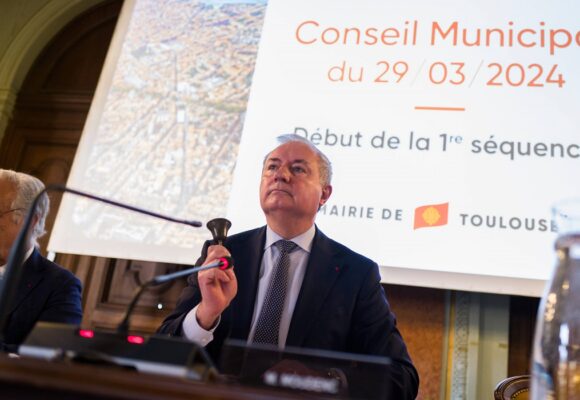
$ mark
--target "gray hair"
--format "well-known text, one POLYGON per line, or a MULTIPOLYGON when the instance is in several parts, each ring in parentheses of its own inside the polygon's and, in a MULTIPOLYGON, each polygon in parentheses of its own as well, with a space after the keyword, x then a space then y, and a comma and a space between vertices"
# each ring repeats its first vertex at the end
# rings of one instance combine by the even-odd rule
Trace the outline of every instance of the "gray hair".
MULTIPOLYGON (((16 195, 11 205, 11 209, 19 209, 28 210, 31 206, 36 196, 45 189, 45 185, 37 178, 27 174, 10 170, 0 169, 0 178, 12 183, 15 189, 16 195)), ((46 233, 45 228, 45 223, 47 215, 49 211, 49 199, 47 194, 43 193, 38 202, 35 212, 38 219, 31 233, 30 239, 33 245, 38 246, 37 239, 41 237, 46 233)))
MULTIPOLYGON (((281 144, 292 143, 302 143, 308 146, 316 155, 318 159, 319 172, 320 178, 320 182, 322 186, 326 186, 331 184, 332 176, 332 166, 330 161, 327 156, 312 143, 303 137, 296 134, 284 134, 277 137, 277 141, 281 144)), ((264 164, 267 159, 271 152, 266 155, 264 162, 264 164)))

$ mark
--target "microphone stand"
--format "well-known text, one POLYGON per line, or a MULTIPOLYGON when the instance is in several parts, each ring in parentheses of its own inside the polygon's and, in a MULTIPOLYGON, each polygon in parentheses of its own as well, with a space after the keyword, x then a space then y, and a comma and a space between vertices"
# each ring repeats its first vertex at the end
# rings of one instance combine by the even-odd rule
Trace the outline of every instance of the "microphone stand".
POLYGON ((69 188, 63 185, 49 185, 35 197, 29 209, 22 227, 10 251, 3 279, 0 279, 0 344, 4 345, 4 333, 8 316, 10 312, 13 300, 22 277, 22 266, 27 248, 26 247, 29 242, 30 232, 38 203, 42 195, 48 192, 53 191, 64 193, 69 193, 88 198, 104 203, 122 208, 168 221, 195 227, 201 227, 202 223, 198 221, 192 220, 179 219, 167 216, 154 212, 101 197, 77 190, 69 188))

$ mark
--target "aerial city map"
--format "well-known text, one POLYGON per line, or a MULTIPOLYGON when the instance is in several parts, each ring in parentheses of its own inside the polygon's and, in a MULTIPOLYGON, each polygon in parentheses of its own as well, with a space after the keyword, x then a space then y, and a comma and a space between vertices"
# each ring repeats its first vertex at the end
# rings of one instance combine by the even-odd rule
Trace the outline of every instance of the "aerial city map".
MULTIPOLYGON (((175 217, 205 221, 225 214, 258 48, 266 5, 266 1, 219 1, 139 0, 135 6, 113 77, 95 139, 91 146, 82 183, 83 188, 116 200, 175 217), (102 182, 110 182, 103 188, 102 182)), ((122 214, 93 201, 77 201, 73 217, 76 224, 81 225, 87 238, 107 239, 184 247, 208 238, 205 228, 197 230, 153 219, 145 220, 130 212, 122 214)))

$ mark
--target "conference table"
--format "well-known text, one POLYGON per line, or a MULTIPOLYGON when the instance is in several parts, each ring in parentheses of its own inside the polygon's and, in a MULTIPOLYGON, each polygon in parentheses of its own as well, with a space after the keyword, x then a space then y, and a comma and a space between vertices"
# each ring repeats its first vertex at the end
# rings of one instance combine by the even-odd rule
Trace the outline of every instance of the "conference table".
POLYGON ((151 400, 206 399, 210 400, 225 399, 253 400, 310 398, 308 394, 297 394, 264 388, 217 382, 202 382, 141 372, 108 366, 75 363, 70 361, 51 361, 26 357, 14 358, 2 353, 0 357, 0 399, 32 399, 36 398, 66 400, 128 399, 151 400))

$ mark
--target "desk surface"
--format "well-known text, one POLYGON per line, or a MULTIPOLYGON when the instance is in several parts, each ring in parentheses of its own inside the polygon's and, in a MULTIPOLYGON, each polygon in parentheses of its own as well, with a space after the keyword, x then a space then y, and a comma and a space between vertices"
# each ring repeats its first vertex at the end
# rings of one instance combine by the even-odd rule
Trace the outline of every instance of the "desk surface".
POLYGON ((39 398, 40 394, 43 399, 76 400, 81 398, 89 400, 104 399, 164 400, 183 399, 246 399, 250 400, 271 399, 296 399, 297 395, 265 389, 211 382, 201 382, 108 367, 74 363, 65 361, 53 362, 30 358, 11 358, 4 354, 0 354, 0 384, 2 388, 2 398, 13 399, 22 399, 39 398))

